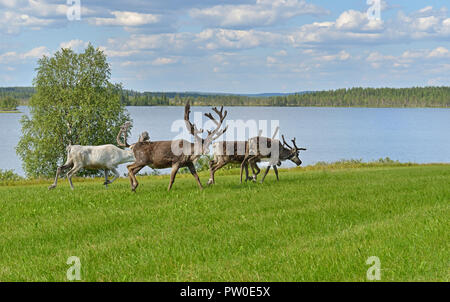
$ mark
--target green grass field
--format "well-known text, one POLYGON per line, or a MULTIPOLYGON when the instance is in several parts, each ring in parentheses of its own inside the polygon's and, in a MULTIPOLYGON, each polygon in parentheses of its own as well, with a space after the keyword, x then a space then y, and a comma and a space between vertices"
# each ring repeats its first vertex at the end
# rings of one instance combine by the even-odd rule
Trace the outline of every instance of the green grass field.
MULTIPOLYGON (((191 175, 178 175, 172 191, 167 193, 168 176, 137 177, 141 184, 136 194, 131 194, 128 179, 122 179, 105 189, 100 178, 91 180, 74 179, 75 191, 71 191, 65 178, 54 191, 46 190, 51 181, 18 181, 0 186, 0 281, 66 281, 67 259, 71 255, 81 259, 81 277, 83 281, 366 281, 367 257, 378 256, 381 262, 381 281, 450 281, 449 235, 450 199, 450 165, 392 165, 367 167, 362 165, 354 168, 332 167, 320 169, 294 169, 280 173, 280 181, 276 182, 272 170, 264 184, 254 183, 239 185, 235 169, 216 174, 216 185, 200 191, 191 175)), ((199 176, 204 184, 208 180, 207 174, 203 173, 199 176)))

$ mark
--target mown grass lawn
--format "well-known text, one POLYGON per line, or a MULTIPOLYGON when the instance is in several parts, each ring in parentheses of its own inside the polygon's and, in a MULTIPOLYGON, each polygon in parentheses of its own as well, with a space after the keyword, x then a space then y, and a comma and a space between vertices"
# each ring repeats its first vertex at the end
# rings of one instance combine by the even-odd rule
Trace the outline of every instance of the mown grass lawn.
MULTIPOLYGON (((179 175, 171 192, 167 192, 168 177, 138 177, 141 184, 136 194, 131 194, 128 179, 122 179, 105 189, 101 184, 103 180, 74 181, 75 191, 71 191, 65 178, 54 191, 46 190, 51 181, 0 186, 0 281, 66 281, 67 259, 71 255, 81 259, 81 278, 85 281, 366 281, 367 261, 368 256, 378 256, 381 262, 381 281, 449 281, 450 165, 427 165, 427 166, 356 168, 352 169, 294 170, 280 173, 281 182, 276 182, 272 171, 263 183, 238 184, 238 175, 216 175, 216 185, 200 191, 191 175, 179 175)), ((208 177, 203 173, 200 177, 205 184, 208 177)))

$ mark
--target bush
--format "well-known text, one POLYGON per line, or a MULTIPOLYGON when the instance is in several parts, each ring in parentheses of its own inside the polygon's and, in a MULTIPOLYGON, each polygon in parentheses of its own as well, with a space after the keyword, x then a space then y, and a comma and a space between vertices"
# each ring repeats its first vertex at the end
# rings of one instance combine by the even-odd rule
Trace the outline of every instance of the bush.
POLYGON ((4 110, 11 111, 17 110, 17 107, 19 104, 18 100, 9 96, 5 97, 0 99, 0 110, 4 110))
POLYGON ((15 173, 14 172, 13 170, 4 170, 0 169, 0 181, 1 183, 6 182, 15 181, 23 179, 23 178, 15 173))

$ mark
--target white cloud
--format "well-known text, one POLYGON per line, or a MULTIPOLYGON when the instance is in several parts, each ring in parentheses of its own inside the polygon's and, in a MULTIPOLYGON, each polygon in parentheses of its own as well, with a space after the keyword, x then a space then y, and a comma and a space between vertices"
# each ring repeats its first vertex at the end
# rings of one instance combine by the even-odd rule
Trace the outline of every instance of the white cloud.
POLYGON ((101 51, 102 49, 108 57, 128 57, 132 55, 140 53, 140 51, 136 50, 115 50, 104 47, 100 47, 101 51))
POLYGON ((277 63, 277 59, 271 56, 267 56, 266 61, 267 64, 269 65, 277 63))
POLYGON ((75 51, 80 51, 84 49, 88 46, 88 42, 83 41, 79 39, 76 39, 60 43, 59 47, 62 48, 70 48, 75 51))
POLYGON ((274 54, 277 56, 286 56, 288 54, 286 50, 281 50, 279 51, 278 51, 274 54))
POLYGON ((349 59, 350 58, 350 54, 344 50, 343 50, 339 52, 339 53, 331 55, 326 55, 316 58, 322 61, 333 61, 337 60, 344 61, 349 59))
POLYGON ((427 85, 432 86, 448 86, 450 83, 449 79, 448 78, 438 77, 436 78, 432 78, 427 81, 427 85))
POLYGON ((25 14, 22 14, 10 11, 0 12, 0 31, 9 34, 15 34, 19 32, 21 28, 26 27, 32 30, 38 30, 45 26, 51 25, 55 21, 47 19, 39 18, 25 14))
POLYGON ((35 58, 40 58, 45 55, 49 56, 49 52, 47 48, 48 47, 42 46, 41 47, 37 47, 23 54, 23 58, 27 59, 28 58, 37 59, 35 58))
POLYGON ((437 60, 435 59, 450 58, 450 54, 449 50, 444 47, 438 47, 434 49, 416 50, 408 50, 404 51, 401 55, 396 56, 390 55, 384 55, 376 51, 372 52, 366 57, 366 61, 372 64, 373 68, 377 68, 383 65, 387 67, 393 66, 394 67, 408 67, 412 64, 418 65, 419 63, 424 64, 434 62, 437 60))
POLYGON ((450 57, 450 55, 449 50, 444 47, 441 46, 434 49, 430 52, 429 51, 428 57, 431 58, 435 58, 450 57))
POLYGON ((98 26, 124 26, 128 27, 139 26, 150 24, 154 24, 159 22, 161 18, 159 15, 151 14, 147 14, 134 12, 124 11, 114 11, 110 13, 115 17, 109 18, 93 18, 88 21, 98 26))
POLYGON ((361 12, 353 10, 349 10, 342 13, 338 18, 335 23, 335 27, 340 30, 368 31, 379 30, 383 29, 383 21, 376 19, 368 19, 366 12, 361 12))
POLYGON ((17 5, 18 1, 19 0, 0 0, 0 5, 4 7, 10 8, 14 8, 17 5))
POLYGON ((287 42, 282 35, 269 32, 250 30, 212 29, 206 29, 198 33, 185 32, 179 33, 174 33, 152 34, 148 35, 142 34, 133 34, 128 40, 116 39, 109 39, 110 49, 123 51, 134 50, 159 50, 168 53, 183 53, 188 50, 192 54, 196 52, 235 49, 235 50, 244 49, 249 49, 259 47, 275 46, 280 43, 285 44, 287 42))
POLYGON ((152 65, 156 65, 156 66, 172 64, 176 63, 178 60, 177 58, 161 57, 159 57, 152 61, 152 65))
POLYGON ((301 15, 317 15, 326 14, 327 11, 315 5, 307 3, 302 0, 257 0, 255 4, 251 5, 217 5, 212 7, 200 9, 192 9, 189 13, 192 18, 199 20, 209 26, 232 27, 242 27, 267 26, 301 15))
POLYGON ((407 16, 400 12, 396 19, 383 20, 369 20, 365 12, 360 12, 353 10, 344 11, 335 21, 317 22, 306 24, 291 32, 289 39, 292 45, 296 47, 302 47, 311 44, 331 44, 333 45, 379 43, 379 44, 398 43, 402 43, 406 41, 412 41, 428 39, 437 39, 448 38, 450 35, 450 19, 446 17, 446 9, 435 10, 427 8, 418 12, 414 12, 407 16))
POLYGON ((196 41, 200 46, 198 47, 210 50, 221 49, 247 49, 265 46, 275 45, 285 39, 279 34, 253 30, 241 30, 219 29, 207 29, 196 35, 196 41))
POLYGON ((8 63, 27 60, 28 59, 38 59, 45 55, 49 55, 49 52, 47 48, 48 47, 42 46, 31 49, 30 51, 22 53, 12 52, 7 52, 3 54, 0 54, 0 63, 8 63))
POLYGON ((50 4, 45 1, 28 0, 26 5, 21 5, 21 9, 22 11, 32 15, 41 17, 58 16, 66 16, 66 14, 68 7, 65 3, 67 1, 62 1, 56 4, 50 4))

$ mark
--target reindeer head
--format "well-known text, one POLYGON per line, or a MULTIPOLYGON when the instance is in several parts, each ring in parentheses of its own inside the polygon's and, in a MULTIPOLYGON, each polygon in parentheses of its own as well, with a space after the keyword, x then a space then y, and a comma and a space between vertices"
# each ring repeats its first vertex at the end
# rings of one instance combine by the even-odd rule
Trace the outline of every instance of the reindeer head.
MULTIPOLYGON (((128 131, 128 130, 131 126, 131 122, 127 120, 121 127, 116 139, 118 145, 122 147, 128 147, 133 150, 133 149, 136 144, 129 145, 127 141, 128 131), (123 135, 123 139, 121 142, 122 137, 123 135)), ((146 142, 150 140, 150 139, 149 135, 147 131, 143 131, 139 137, 138 143, 139 142, 146 142)))
POLYGON ((223 105, 220 110, 213 106, 212 110, 219 116, 219 120, 215 119, 211 113, 205 113, 205 116, 212 120, 216 126, 216 128, 212 130, 207 130, 208 136, 204 139, 198 135, 205 131, 202 129, 198 129, 195 124, 191 123, 189 119, 190 111, 190 105, 189 100, 185 106, 185 111, 184 118, 186 126, 188 130, 194 137, 196 145, 201 147, 200 153, 198 151, 195 153, 208 154, 209 152, 209 147, 213 141, 220 137, 223 133, 227 130, 228 126, 222 129, 221 128, 223 122, 227 114, 227 111, 223 112, 223 105))
POLYGON ((286 153, 286 154, 285 158, 290 160, 296 164, 298 166, 299 166, 303 163, 302 162, 299 157, 299 151, 304 151, 308 149, 304 148, 301 148, 297 147, 295 140, 295 138, 291 140, 293 144, 294 147, 291 147, 285 140, 284 135, 282 135, 283 144, 283 148, 286 153))

